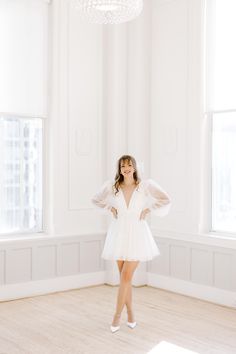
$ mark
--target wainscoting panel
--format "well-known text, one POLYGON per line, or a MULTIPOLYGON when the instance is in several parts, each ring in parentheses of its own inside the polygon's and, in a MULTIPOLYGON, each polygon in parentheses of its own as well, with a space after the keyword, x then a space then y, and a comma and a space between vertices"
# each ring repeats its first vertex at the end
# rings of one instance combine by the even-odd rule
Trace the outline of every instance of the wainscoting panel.
POLYGON ((193 282, 208 285, 213 285, 213 255, 212 251, 210 251, 202 249, 198 249, 198 247, 194 248, 191 248, 191 279, 193 282))
POLYGON ((101 270, 101 255, 100 257, 101 251, 101 243, 98 241, 83 241, 85 242, 81 242, 80 253, 80 261, 81 259, 80 266, 80 272, 83 273, 95 272, 97 270, 101 270))
POLYGON ((5 251, 0 251, 0 285, 4 283, 5 281, 5 251))
MULTIPOLYGON (((148 281, 148 285, 154 286, 177 292, 222 304, 229 306, 236 307, 236 250, 234 249, 188 241, 174 238, 160 237, 161 232, 158 232, 159 236, 155 238, 157 243, 160 247, 161 253, 159 257, 148 263, 147 271, 148 281)), ((158 233, 155 230, 153 234, 158 233)))
POLYGON ((189 253, 189 248, 185 246, 181 246, 173 244, 174 245, 170 245, 170 275, 174 277, 186 280, 190 280, 189 253))
POLYGON ((101 255, 105 234, 99 234, 76 235, 70 236, 34 236, 13 240, 5 240, 0 242, 0 301, 36 295, 45 293, 49 293, 98 284, 103 284, 105 279, 104 272, 105 268, 101 255))
POLYGON ((43 245, 45 246, 41 246, 37 247, 37 249, 35 253, 34 262, 34 280, 52 278, 56 276, 57 272, 57 261, 56 263, 57 255, 57 246, 55 245, 43 245))
POLYGON ((64 276, 69 275, 78 274, 80 270, 80 244, 78 243, 63 243, 60 248, 58 270, 59 272, 59 276, 64 276))
POLYGON ((235 275, 235 270, 233 262, 234 261, 233 256, 234 255, 225 253, 215 252, 213 253, 214 261, 214 274, 213 272, 214 279, 213 277, 214 286, 225 289, 229 290, 233 288, 235 289, 235 285, 233 283, 235 275))
MULTIPOLYGON (((117 272, 117 267, 115 263, 105 262, 101 257, 101 253, 105 239, 105 233, 73 236, 44 236, 18 241, 5 241, 0 243, 0 301, 61 291, 105 283, 106 275, 110 272, 117 272)), ((135 285, 148 285, 169 290, 232 307, 236 307, 236 249, 211 245, 162 236, 159 231, 155 239, 162 254, 152 261, 140 266, 141 275, 136 274, 135 285)), ((120 280, 117 275, 117 286, 120 280)), ((154 235, 158 232, 153 230, 154 235)))
POLYGON ((32 279, 32 248, 23 248, 21 247, 17 248, 13 247, 12 249, 8 250, 7 249, 6 258, 6 283, 8 284, 24 282, 31 281, 32 279))
POLYGON ((160 255, 154 258, 153 261, 149 262, 148 263, 148 271, 152 272, 156 272, 157 268, 159 272, 164 275, 168 275, 170 274, 169 259, 169 243, 162 240, 157 240, 158 247, 160 251, 160 255))
POLYGON ((162 237, 159 236, 155 238, 161 252, 160 256, 149 262, 147 270, 149 272, 181 279, 203 285, 212 286, 223 289, 234 291, 236 290, 236 286, 235 282, 236 276, 236 250, 232 249, 223 248, 216 246, 211 246, 184 240, 180 240, 162 237))

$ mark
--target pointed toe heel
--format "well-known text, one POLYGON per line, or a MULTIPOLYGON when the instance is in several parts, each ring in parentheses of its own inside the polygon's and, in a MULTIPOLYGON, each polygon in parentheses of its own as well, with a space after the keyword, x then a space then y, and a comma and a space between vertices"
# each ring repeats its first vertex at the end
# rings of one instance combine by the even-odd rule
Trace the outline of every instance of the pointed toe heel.
POLYGON ((133 329, 134 328, 136 327, 137 323, 138 322, 128 322, 127 320, 127 326, 133 329))
POLYGON ((112 333, 113 333, 117 332, 120 328, 120 326, 112 326, 111 324, 110 328, 112 333))
MULTIPOLYGON (((120 324, 116 325, 118 326, 113 326, 111 323, 110 329, 112 333, 113 333, 117 332, 120 328, 120 324)), ((115 318, 119 318, 120 319, 121 314, 115 314, 113 321, 115 318)))

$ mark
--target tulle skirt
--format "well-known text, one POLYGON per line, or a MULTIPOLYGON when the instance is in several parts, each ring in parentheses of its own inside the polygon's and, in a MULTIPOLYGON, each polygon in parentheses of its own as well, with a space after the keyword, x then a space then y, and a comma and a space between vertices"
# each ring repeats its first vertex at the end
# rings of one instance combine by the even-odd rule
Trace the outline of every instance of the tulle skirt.
POLYGON ((116 219, 112 220, 108 228, 104 246, 101 257, 107 260, 112 260, 143 261, 148 261, 161 254, 160 253, 159 249, 154 239, 148 224, 146 220, 139 220, 138 218, 122 217, 124 218, 116 219))

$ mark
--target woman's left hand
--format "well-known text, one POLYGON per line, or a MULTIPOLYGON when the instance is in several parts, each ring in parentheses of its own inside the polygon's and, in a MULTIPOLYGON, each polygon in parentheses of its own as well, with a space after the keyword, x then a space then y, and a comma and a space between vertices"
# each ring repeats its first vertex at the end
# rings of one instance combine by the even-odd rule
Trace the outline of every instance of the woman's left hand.
POLYGON ((145 219, 146 215, 151 211, 149 210, 151 209, 147 208, 143 210, 142 211, 140 215, 140 220, 145 219))

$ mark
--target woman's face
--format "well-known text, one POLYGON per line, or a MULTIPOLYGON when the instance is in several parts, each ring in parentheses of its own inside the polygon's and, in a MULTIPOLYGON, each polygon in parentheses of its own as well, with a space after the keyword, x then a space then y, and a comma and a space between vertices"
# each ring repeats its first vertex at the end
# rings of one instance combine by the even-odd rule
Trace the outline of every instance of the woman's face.
POLYGON ((125 178, 129 177, 133 177, 133 172, 134 174, 135 170, 134 168, 131 159, 130 161, 126 160, 127 161, 121 161, 120 168, 121 172, 120 172, 124 177, 125 178))

